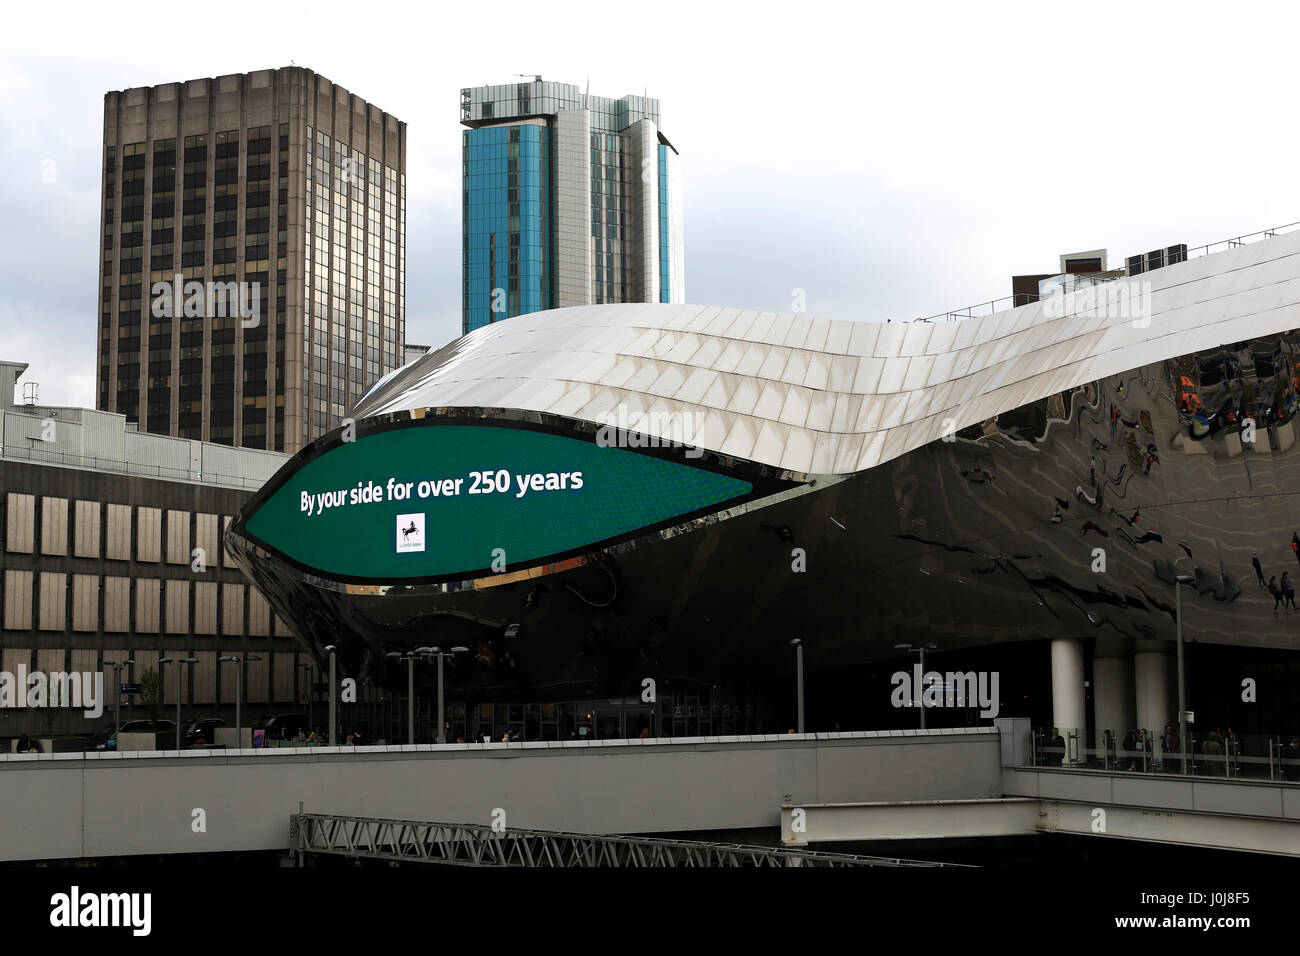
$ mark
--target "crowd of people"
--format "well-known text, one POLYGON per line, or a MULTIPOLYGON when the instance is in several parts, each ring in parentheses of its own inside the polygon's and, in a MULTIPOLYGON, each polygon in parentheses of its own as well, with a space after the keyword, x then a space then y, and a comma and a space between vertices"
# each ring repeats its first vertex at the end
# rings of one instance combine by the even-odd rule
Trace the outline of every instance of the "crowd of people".
MULTIPOLYGON (((1118 743, 1115 753, 1118 768, 1122 770, 1179 773, 1182 769, 1182 750, 1178 727, 1167 723, 1160 734, 1149 733, 1146 729, 1129 730, 1118 743)), ((1232 727, 1217 727, 1203 736, 1193 737, 1189 734, 1188 761, 1193 772, 1222 775, 1242 757, 1255 757, 1267 761, 1268 754, 1251 754, 1248 742, 1234 732, 1232 727)), ((1065 766, 1070 751, 1067 742, 1058 728, 1051 728, 1050 734, 1045 733, 1042 738, 1040 764, 1046 766, 1065 766)), ((1276 751, 1281 778, 1300 782, 1300 737, 1292 737, 1276 751)))

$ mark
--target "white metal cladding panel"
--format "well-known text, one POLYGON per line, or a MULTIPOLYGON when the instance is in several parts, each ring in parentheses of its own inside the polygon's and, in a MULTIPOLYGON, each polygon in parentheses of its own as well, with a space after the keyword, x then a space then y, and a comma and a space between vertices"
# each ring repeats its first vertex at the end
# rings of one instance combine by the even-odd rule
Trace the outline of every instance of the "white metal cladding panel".
POLYGON ((62 556, 67 554, 68 534, 68 498, 43 496, 41 500, 41 553, 47 555, 62 556))
POLYGON ((201 447, 201 469, 204 480, 218 480, 228 484, 243 481, 262 483, 269 479, 287 459, 286 455, 277 452, 233 447, 214 443, 204 443, 201 447))
POLYGON ((190 593, 190 581, 170 579, 166 581, 165 593, 166 603, 166 613, 165 626, 167 634, 188 634, 190 629, 189 615, 190 593))
POLYGON ((136 509, 136 540, 137 560, 141 562, 156 563, 161 560, 161 537, 162 515, 161 509, 141 506, 136 509))
POLYGON ((9 552, 31 554, 34 550, 35 496, 10 492, 6 497, 6 548, 9 552))
POLYGON ((76 500, 75 505, 74 542, 74 555, 79 557, 99 558, 101 514, 101 504, 96 501, 76 500))
POLYGON ((199 635, 215 635, 217 631, 217 606, 218 586, 216 582, 201 582, 194 582, 194 634, 199 635))
POLYGON ((121 415, 93 410, 83 410, 81 432, 81 454, 90 458, 121 463, 124 459, 126 433, 123 428, 121 415))
POLYGON ((4 573, 4 629, 30 631, 32 624, 32 597, 34 572, 6 569, 4 573))
POLYGON ((294 653, 277 652, 272 655, 273 663, 273 681, 274 685, 273 700, 277 702, 289 702, 294 701, 294 679, 295 657, 294 653))
POLYGON ((124 633, 130 631, 131 581, 128 577, 112 576, 104 578, 104 621, 103 628, 105 632, 124 633))
POLYGON ((204 568, 217 568, 219 551, 218 538, 218 516, 214 514, 197 513, 195 517, 195 546, 200 549, 204 568))
POLYGON ((190 544, 190 533, 191 515, 189 511, 168 510, 166 518, 167 536, 167 562, 171 564, 190 564, 192 559, 190 544))
POLYGON ((161 582, 157 579, 137 578, 135 582, 136 603, 134 632, 140 634, 158 634, 160 629, 161 582))
POLYGON ((131 507, 127 505, 108 504, 106 510, 106 526, 105 557, 114 560, 131 560, 131 507))
POLYGON ((192 654, 199 662, 194 665, 185 665, 191 671, 187 678, 193 680, 193 703, 198 704, 210 704, 216 702, 216 685, 217 651, 197 651, 192 654))
POLYGON ((92 632, 99 630, 99 577, 95 575, 74 574, 73 579, 73 631, 92 632))
MULTIPOLYGON (((70 670, 82 674, 93 674, 98 668, 98 649, 81 649, 73 648, 70 653, 71 659, 70 670)), ((105 689, 106 695, 108 689, 106 685, 105 689)))
POLYGON ((66 630, 66 608, 68 595, 67 574, 60 572, 40 572, 39 581, 40 599, 39 630, 60 631, 66 630))
POLYGON ((222 567, 231 568, 237 567, 232 554, 225 545, 225 533, 228 528, 233 516, 221 516, 221 537, 222 567))
POLYGON ((260 661, 252 661, 243 664, 227 665, 233 667, 242 667, 246 669, 243 677, 246 700, 250 703, 263 703, 267 701, 269 682, 269 666, 268 655, 263 654, 260 661))
POLYGON ((186 477, 190 470, 190 444, 188 440, 138 432, 128 432, 123 436, 127 461, 131 463, 127 468, 131 473, 167 477, 186 477))
MULTIPOLYGON (((16 648, 6 647, 0 655, 3 661, 3 670, 12 674, 16 674, 20 666, 26 669, 31 670, 31 648, 16 648)), ((15 694, 15 705, 20 708, 25 708, 27 699, 26 694, 15 694)))
MULTIPOLYGON (((1151 315, 1137 322, 1126 308, 1101 307, 1084 292, 952 324, 865 324, 711 307, 646 304, 583 307, 536 313, 478 331, 428 356, 357 408, 358 416, 447 404, 515 407, 605 422, 652 406, 682 417, 707 408, 726 410, 720 420, 709 413, 693 427, 705 448, 799 471, 823 437, 864 436, 858 466, 866 467, 905 453, 933 438, 936 419, 951 418, 958 429, 1052 393, 1169 357, 1300 326, 1300 232, 1098 287, 1110 302, 1141 299, 1150 284, 1151 315), (810 390, 814 396, 791 395, 791 386, 810 390), (843 401, 849 397, 860 403, 850 414, 843 401), (790 336, 800 324, 809 326, 808 334, 790 336)), ((835 454, 837 474, 854 457, 835 454)))
POLYGON ((270 610, 269 605, 262 593, 252 588, 248 594, 248 636, 270 637, 270 610))
MULTIPOLYGON (((67 672, 67 650, 62 648, 42 648, 37 650, 37 656, 36 665, 37 669, 48 675, 58 672, 67 672)), ((66 707, 71 703, 67 700, 57 700, 52 695, 47 683, 46 701, 48 705, 52 706, 56 705, 66 707)))
MULTIPOLYGON (((221 588, 222 599, 221 634, 226 635, 236 636, 244 633, 244 601, 245 585, 233 583, 222 583, 221 588)), ((207 633, 198 630, 198 625, 196 620, 196 633, 207 633)))

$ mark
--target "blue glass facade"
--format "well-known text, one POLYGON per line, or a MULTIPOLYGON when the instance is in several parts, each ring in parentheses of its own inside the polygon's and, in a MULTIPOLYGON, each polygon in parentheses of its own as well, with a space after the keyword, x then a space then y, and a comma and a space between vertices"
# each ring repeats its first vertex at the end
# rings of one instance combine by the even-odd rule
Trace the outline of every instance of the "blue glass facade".
POLYGON ((669 237, 669 191, 667 146, 661 143, 657 145, 658 157, 658 218, 660 303, 668 303, 672 301, 671 295, 669 237))
POLYGON ((548 260, 550 243, 549 130, 540 125, 522 124, 469 130, 463 132, 463 329, 465 333, 502 319, 550 308, 550 272, 548 260))

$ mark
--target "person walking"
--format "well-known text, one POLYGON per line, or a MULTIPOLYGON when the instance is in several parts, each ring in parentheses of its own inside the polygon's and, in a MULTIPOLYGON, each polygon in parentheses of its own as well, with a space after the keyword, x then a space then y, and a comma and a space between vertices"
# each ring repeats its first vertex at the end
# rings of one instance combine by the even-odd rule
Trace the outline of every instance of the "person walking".
POLYGON ((1278 607, 1282 604, 1283 598, 1281 590, 1277 585, 1275 575, 1269 579, 1267 586, 1268 591, 1275 601, 1275 605, 1273 609, 1274 616, 1277 616, 1278 607))
POLYGON ((1293 536, 1291 544, 1293 551, 1297 558, 1298 563, 1300 563, 1300 536, 1293 532, 1293 536))
POLYGON ((1292 608, 1296 608, 1295 595, 1295 588, 1288 576, 1289 572, 1284 572, 1280 584, 1284 599, 1283 603, 1284 609, 1289 605, 1292 608))
POLYGON ((1263 588, 1266 584, 1265 579, 1262 573, 1262 568, 1257 553, 1252 556, 1252 564, 1257 576, 1259 586, 1263 588))

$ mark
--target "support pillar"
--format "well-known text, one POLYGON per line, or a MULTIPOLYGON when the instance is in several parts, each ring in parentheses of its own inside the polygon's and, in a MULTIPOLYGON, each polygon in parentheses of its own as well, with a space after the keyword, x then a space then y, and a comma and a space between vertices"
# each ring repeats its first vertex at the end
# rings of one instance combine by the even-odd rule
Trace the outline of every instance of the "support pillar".
POLYGON ((1175 715, 1170 699, 1173 662, 1167 646, 1159 642, 1145 642, 1137 647, 1134 657, 1134 668, 1136 699, 1136 717, 1139 727, 1148 730, 1158 739, 1166 724, 1175 722, 1175 715))
POLYGON ((1082 640, 1070 638, 1052 639, 1051 651, 1052 677, 1053 724, 1059 731, 1064 738, 1069 731, 1076 731, 1082 736, 1086 728, 1086 707, 1084 687, 1084 648, 1082 640))
POLYGON ((1094 721, 1099 740, 1101 731, 1110 730, 1118 740, 1122 740, 1125 733, 1134 728, 1136 719, 1135 704, 1136 699, 1133 661, 1130 655, 1095 656, 1093 665, 1094 721))

